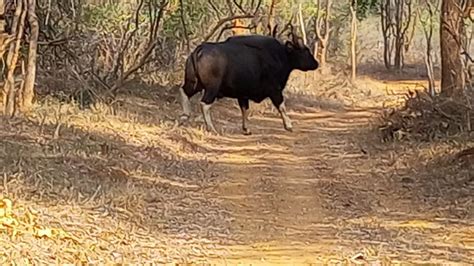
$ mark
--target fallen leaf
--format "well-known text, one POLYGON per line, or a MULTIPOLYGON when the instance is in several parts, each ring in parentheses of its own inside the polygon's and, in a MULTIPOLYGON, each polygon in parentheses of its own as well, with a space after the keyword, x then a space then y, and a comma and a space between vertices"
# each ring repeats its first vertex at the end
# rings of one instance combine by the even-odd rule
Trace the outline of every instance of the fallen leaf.
POLYGON ((36 224, 37 217, 29 210, 26 213, 26 221, 28 225, 33 226, 36 224))
POLYGON ((14 227, 14 226, 18 225, 18 221, 15 219, 11 217, 4 217, 0 219, 0 224, 6 226, 10 227, 14 227))
POLYGON ((4 198, 0 203, 0 217, 7 217, 11 216, 12 212, 12 207, 13 205, 11 200, 6 198, 4 198))
POLYGON ((364 264, 365 258, 363 254, 361 253, 359 253, 357 254, 353 256, 352 256, 350 260, 355 264, 364 264))
POLYGON ((43 237, 52 238, 54 234, 53 230, 49 228, 44 228, 46 229, 36 229, 35 232, 35 236, 37 237, 41 237, 39 238, 43 237))

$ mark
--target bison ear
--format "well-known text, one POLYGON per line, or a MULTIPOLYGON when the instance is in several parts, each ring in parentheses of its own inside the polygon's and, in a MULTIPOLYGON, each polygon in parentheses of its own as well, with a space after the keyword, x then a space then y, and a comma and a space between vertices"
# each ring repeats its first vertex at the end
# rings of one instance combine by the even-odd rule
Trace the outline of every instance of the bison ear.
POLYGON ((286 41, 285 44, 286 49, 289 51, 291 51, 295 49, 295 48, 294 44, 290 41, 286 41))

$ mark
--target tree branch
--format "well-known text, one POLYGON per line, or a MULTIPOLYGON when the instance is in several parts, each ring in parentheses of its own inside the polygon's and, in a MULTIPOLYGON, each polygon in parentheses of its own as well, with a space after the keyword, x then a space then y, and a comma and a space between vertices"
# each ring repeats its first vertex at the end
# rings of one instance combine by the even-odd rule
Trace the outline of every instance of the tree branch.
POLYGON ((247 19, 255 17, 252 15, 248 15, 248 14, 246 15, 241 15, 233 16, 221 19, 217 23, 209 33, 204 37, 203 41, 205 42, 209 40, 219 29, 221 27, 226 23, 236 19, 247 19))

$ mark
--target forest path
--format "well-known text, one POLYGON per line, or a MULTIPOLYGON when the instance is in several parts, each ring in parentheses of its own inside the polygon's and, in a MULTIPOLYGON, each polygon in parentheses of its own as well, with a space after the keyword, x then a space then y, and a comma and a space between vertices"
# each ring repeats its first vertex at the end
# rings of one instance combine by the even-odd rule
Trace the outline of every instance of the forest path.
MULTIPOLYGON (((57 115, 58 104, 45 102, 33 114, 0 123, 0 158, 3 180, 0 193, 13 202, 13 210, 4 201, 0 206, 0 261, 41 264, 62 263, 131 263, 208 262, 218 264, 306 264, 326 262, 423 262, 455 262, 474 263, 474 179, 472 166, 460 166, 451 162, 452 143, 382 143, 372 128, 373 121, 380 115, 380 109, 367 105, 363 109, 324 108, 317 98, 289 93, 287 107, 294 124, 294 132, 286 132, 276 111, 254 104, 249 126, 254 135, 242 136, 240 129, 240 112, 233 100, 219 101, 211 110, 219 135, 207 133, 200 129, 203 123, 196 112, 188 124, 179 126, 175 120, 180 114, 176 91, 155 90, 153 95, 123 97, 114 112, 97 109, 84 111, 68 105, 62 108, 62 116, 57 115), (58 128, 58 116, 63 124, 58 128)), ((404 91, 400 85, 389 85, 393 91, 404 91)))
MULTIPOLYGON (((354 258, 361 262, 373 260, 382 262, 381 257, 393 262, 398 260, 412 262, 430 261, 438 263, 452 261, 474 262, 474 224, 467 219, 453 219, 443 216, 442 194, 434 198, 426 192, 424 176, 413 176, 420 164, 405 161, 404 154, 398 155, 393 151, 385 151, 375 135, 370 133, 370 123, 378 114, 376 109, 359 109, 332 111, 316 110, 291 102, 293 109, 305 108, 305 112, 290 112, 290 116, 296 121, 295 131, 290 133, 284 131, 277 115, 272 118, 257 116, 252 118, 251 127, 255 127, 259 133, 249 137, 242 136, 218 137, 214 139, 218 152, 215 162, 223 179, 210 192, 229 213, 229 238, 238 244, 228 247, 230 251, 227 261, 250 263, 282 263, 311 263, 354 258)), ((466 205, 471 218, 473 208, 466 205)), ((237 117, 233 123, 239 122, 237 117)))

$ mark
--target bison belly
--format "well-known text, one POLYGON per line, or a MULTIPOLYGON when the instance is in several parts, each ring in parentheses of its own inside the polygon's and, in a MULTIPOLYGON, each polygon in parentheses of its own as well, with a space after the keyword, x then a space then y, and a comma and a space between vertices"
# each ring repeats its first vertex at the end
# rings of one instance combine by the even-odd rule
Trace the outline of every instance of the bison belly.
POLYGON ((224 80, 219 93, 222 97, 225 97, 241 99, 248 99, 258 103, 262 101, 266 98, 270 96, 272 90, 269 87, 262 79, 261 71, 258 69, 252 69, 248 67, 236 70, 232 70, 228 72, 228 74, 224 80))
POLYGON ((227 98, 243 99, 247 99, 257 103, 261 102, 271 95, 273 90, 266 87, 259 83, 260 86, 256 87, 250 85, 238 87, 234 86, 233 87, 227 86, 221 88, 218 95, 218 98, 229 97, 227 98))

